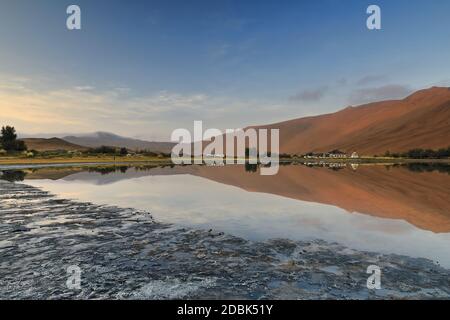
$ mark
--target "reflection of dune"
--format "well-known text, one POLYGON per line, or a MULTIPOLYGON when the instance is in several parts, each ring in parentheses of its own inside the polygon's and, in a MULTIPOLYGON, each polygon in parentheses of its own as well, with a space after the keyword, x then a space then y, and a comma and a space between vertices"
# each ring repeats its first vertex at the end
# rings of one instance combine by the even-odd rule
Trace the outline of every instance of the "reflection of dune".
POLYGON ((27 174, 25 178, 29 180, 42 179, 76 181, 89 181, 98 185, 103 185, 118 182, 118 181, 152 175, 171 175, 179 173, 185 173, 183 167, 173 167, 175 168, 166 167, 144 166, 145 167, 131 166, 124 166, 104 165, 106 166, 82 167, 68 167, 57 168, 53 167, 49 168, 41 168, 33 170, 24 170, 27 174), (120 171, 123 167, 127 170, 120 171))
POLYGON ((388 170, 383 166, 360 167, 357 171, 346 169, 335 171, 324 168, 310 168, 302 166, 281 166, 278 174, 274 176, 262 176, 256 173, 245 173, 244 168, 240 166, 229 166, 219 168, 197 167, 191 167, 192 173, 215 181, 239 187, 247 191, 269 193, 300 200, 328 204, 340 207, 350 212, 357 212, 385 218, 402 219, 422 229, 438 232, 450 232, 450 175, 434 172, 414 173, 405 168, 392 168, 388 170))
POLYGON ((117 172, 106 174, 87 172, 87 168, 65 169, 52 170, 48 169, 42 169, 27 175, 27 179, 40 179, 45 178, 71 180, 82 180, 97 184, 107 184, 127 179, 151 175, 164 175, 191 174, 221 183, 238 187, 251 192, 257 192, 268 193, 299 200, 332 205, 342 208, 350 212, 357 212, 385 218, 405 220, 419 228, 436 232, 450 232, 450 175, 436 172, 415 173, 405 168, 387 168, 383 166, 360 166, 356 171, 349 168, 336 171, 325 168, 311 168, 300 165, 281 166, 278 174, 274 176, 262 176, 256 172, 246 172, 243 165, 221 167, 193 166, 178 166, 174 167, 138 169, 130 168, 125 173, 117 172))

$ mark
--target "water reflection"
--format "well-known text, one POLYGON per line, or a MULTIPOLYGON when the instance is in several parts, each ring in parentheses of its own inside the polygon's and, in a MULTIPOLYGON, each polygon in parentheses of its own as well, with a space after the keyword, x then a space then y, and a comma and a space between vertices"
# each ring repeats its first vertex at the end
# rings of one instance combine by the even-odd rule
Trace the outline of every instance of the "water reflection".
POLYGON ((0 171, 0 178, 1 180, 5 180, 11 182, 15 182, 22 181, 24 180, 27 173, 25 171, 19 170, 7 170, 3 171, 0 171))
MULTIPOLYGON (((26 183, 41 187, 62 197, 147 210, 159 220, 197 228, 211 228, 254 240, 273 238, 288 238, 296 240, 319 239, 340 243, 356 249, 403 254, 430 258, 450 267, 450 179, 448 165, 429 164, 422 166, 349 165, 329 166, 319 163, 310 163, 306 165, 283 165, 276 176, 262 176, 258 174, 259 168, 253 164, 217 167, 197 166, 168 166, 164 167, 146 166, 131 167, 117 166, 65 168, 54 169, 48 168, 24 171, 26 183)), ((6 178, 16 176, 9 173, 6 178)), ((17 173, 18 179, 24 179, 17 173)))

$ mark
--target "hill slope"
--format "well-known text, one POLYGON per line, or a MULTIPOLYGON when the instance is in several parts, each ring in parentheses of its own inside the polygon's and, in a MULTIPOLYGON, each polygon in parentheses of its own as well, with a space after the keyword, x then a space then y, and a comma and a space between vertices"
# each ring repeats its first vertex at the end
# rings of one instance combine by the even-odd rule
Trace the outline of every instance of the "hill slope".
POLYGON ((28 150, 45 151, 55 151, 59 150, 72 151, 82 151, 88 149, 82 146, 71 143, 59 138, 52 138, 48 139, 40 138, 25 138, 21 141, 24 141, 28 149, 28 150))
POLYGON ((335 113, 311 117, 297 119, 269 125, 256 126, 252 128, 280 128, 280 153, 303 154, 307 152, 324 152, 337 149, 350 153, 355 151, 363 155, 383 154, 387 151, 394 152, 406 151, 413 148, 429 148, 434 149, 450 146, 450 88, 433 87, 429 89, 419 91, 402 100, 397 100, 378 102, 355 107, 349 107, 335 113))
POLYGON ((91 135, 75 136, 69 136, 63 137, 63 139, 72 143, 88 147, 98 147, 102 146, 123 147, 134 150, 146 150, 156 152, 162 152, 169 153, 174 145, 173 143, 167 142, 152 142, 136 139, 119 136, 111 133, 103 132, 97 132, 91 135))

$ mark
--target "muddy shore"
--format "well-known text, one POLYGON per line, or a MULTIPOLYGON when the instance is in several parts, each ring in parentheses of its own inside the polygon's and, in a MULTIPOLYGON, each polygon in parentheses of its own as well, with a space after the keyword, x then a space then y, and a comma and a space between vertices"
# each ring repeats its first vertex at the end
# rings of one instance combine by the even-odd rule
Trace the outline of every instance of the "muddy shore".
POLYGON ((429 260, 424 259, 357 251, 319 240, 304 242, 279 239, 262 242, 252 242, 213 230, 192 230, 156 222, 149 213, 132 209, 102 206, 57 198, 46 192, 24 184, 0 181, 0 299, 240 299, 419 299, 450 298, 450 270, 443 268, 429 260), (368 275, 366 271, 369 265, 377 265, 382 269, 381 290, 369 290, 366 285, 368 275), (81 269, 81 289, 69 289, 66 284, 68 278, 67 267, 76 265, 81 269))

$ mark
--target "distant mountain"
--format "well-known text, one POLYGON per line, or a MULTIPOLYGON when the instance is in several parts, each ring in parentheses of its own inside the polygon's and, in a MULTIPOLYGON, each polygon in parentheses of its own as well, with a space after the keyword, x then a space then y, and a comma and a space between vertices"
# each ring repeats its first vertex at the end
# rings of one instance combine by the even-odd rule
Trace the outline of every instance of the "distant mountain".
POLYGON ((69 142, 87 147, 98 147, 102 146, 123 147, 133 150, 146 150, 155 152, 159 152, 170 153, 172 149, 175 144, 170 142, 153 142, 142 140, 124 137, 114 134, 106 132, 98 132, 86 135, 70 136, 66 136, 62 138, 69 142))
POLYGON ((434 87, 429 89, 419 91, 402 100, 396 100, 377 102, 356 107, 349 107, 335 113, 297 119, 268 125, 255 126, 252 128, 266 128, 280 129, 280 153, 303 154, 309 152, 325 152, 336 149, 350 153, 355 151, 361 155, 381 155, 387 151, 394 152, 401 152, 416 148, 427 148, 436 149, 450 146, 450 88, 434 87))
POLYGON ((59 138, 53 138, 48 139, 42 138, 25 138, 20 140, 24 141, 28 149, 28 150, 45 151, 55 151, 59 150, 72 151, 83 151, 87 149, 86 147, 71 143, 59 138))

